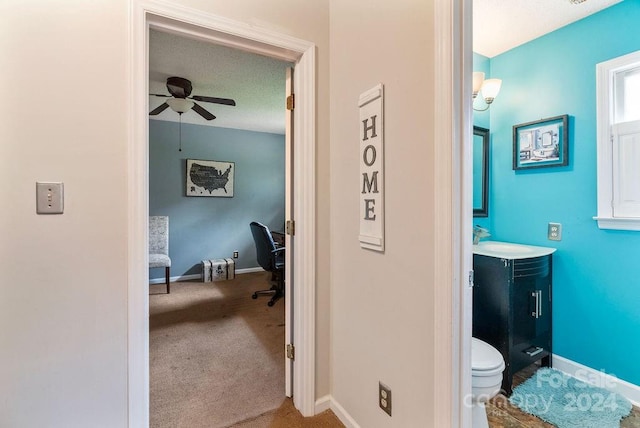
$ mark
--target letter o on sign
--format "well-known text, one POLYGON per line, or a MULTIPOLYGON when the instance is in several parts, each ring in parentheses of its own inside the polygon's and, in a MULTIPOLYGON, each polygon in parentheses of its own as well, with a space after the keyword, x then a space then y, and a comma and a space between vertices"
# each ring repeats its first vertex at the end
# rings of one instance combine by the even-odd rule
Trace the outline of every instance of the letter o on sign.
POLYGON ((374 146, 373 145, 370 145, 366 146, 363 152, 363 159, 364 163, 368 166, 372 166, 375 162, 376 158, 376 150, 374 146), (368 159, 370 156, 371 160, 369 162, 368 159), (368 156, 369 151, 371 154, 368 156))

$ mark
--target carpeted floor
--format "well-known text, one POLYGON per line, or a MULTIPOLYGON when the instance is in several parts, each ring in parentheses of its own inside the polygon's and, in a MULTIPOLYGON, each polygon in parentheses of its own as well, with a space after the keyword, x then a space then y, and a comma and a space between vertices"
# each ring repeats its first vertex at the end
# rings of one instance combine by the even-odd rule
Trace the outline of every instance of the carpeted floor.
POLYGON ((151 285, 150 290, 150 410, 152 428, 207 427, 227 427, 244 420, 255 418, 282 406, 285 401, 284 390, 284 303, 281 299, 274 307, 267 307, 268 297, 251 300, 251 293, 257 289, 269 288, 267 272, 238 275, 234 280, 214 283, 178 282, 172 284, 171 294, 164 294, 164 285, 151 285))

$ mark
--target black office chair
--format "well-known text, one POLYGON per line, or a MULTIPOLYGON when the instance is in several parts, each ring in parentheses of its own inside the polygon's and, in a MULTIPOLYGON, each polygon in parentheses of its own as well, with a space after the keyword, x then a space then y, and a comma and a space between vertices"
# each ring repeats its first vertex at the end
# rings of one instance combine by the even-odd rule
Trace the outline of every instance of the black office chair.
POLYGON ((267 304, 272 307, 277 300, 284 296, 284 282, 285 264, 284 259, 285 247, 276 247, 270 231, 268 227, 258 222, 251 222, 250 226, 256 247, 257 261, 262 268, 272 273, 272 277, 273 285, 270 289, 257 291, 253 293, 252 298, 256 300, 259 295, 273 295, 267 304))

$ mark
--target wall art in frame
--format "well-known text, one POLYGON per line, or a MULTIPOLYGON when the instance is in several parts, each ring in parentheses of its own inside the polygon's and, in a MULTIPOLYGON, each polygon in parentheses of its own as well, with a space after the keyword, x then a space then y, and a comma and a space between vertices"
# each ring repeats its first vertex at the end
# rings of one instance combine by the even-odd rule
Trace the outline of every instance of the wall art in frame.
POLYGON ((525 123, 513 126, 513 169, 518 170, 545 167, 564 166, 568 165, 568 115, 562 115, 532 122, 525 123))
POLYGON ((224 197, 234 197, 234 172, 235 166, 234 162, 217 161, 209 160, 198 160, 188 159, 186 167, 186 196, 193 196, 224 197))

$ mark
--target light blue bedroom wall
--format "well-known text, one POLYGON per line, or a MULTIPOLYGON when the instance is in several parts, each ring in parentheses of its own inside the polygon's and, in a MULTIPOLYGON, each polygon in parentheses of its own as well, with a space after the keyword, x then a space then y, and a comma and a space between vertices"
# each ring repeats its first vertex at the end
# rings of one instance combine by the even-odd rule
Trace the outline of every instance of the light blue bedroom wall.
POLYGON ((627 0, 619 4, 491 59, 491 74, 504 80, 501 91, 490 110, 492 142, 489 227, 494 239, 498 240, 555 247, 553 281, 554 353, 592 368, 605 371, 640 386, 640 278, 638 271, 640 256, 640 232, 600 230, 592 218, 596 213, 596 64, 640 49, 640 0, 627 0), (512 170, 512 125, 563 114, 569 114, 569 166, 545 168, 516 172, 512 170), (546 237, 548 221, 563 224, 562 242, 549 241, 546 237))
MULTIPOLYGON (((232 257, 233 251, 238 249, 240 257, 236 261, 236 268, 243 269, 257 266, 253 239, 248 225, 252 220, 260 221, 274 230, 282 230, 284 222, 285 187, 285 147, 283 135, 255 132, 182 123, 183 152, 178 151, 178 123, 158 120, 149 120, 150 159, 149 168, 149 215, 168 215, 170 219, 170 256, 172 260, 171 276, 200 274, 200 262, 204 259, 232 257), (234 198, 208 197, 185 197, 186 169, 186 159, 213 160, 235 162, 234 198)), ((162 278, 164 273, 159 269, 151 269, 151 278, 162 278)))

